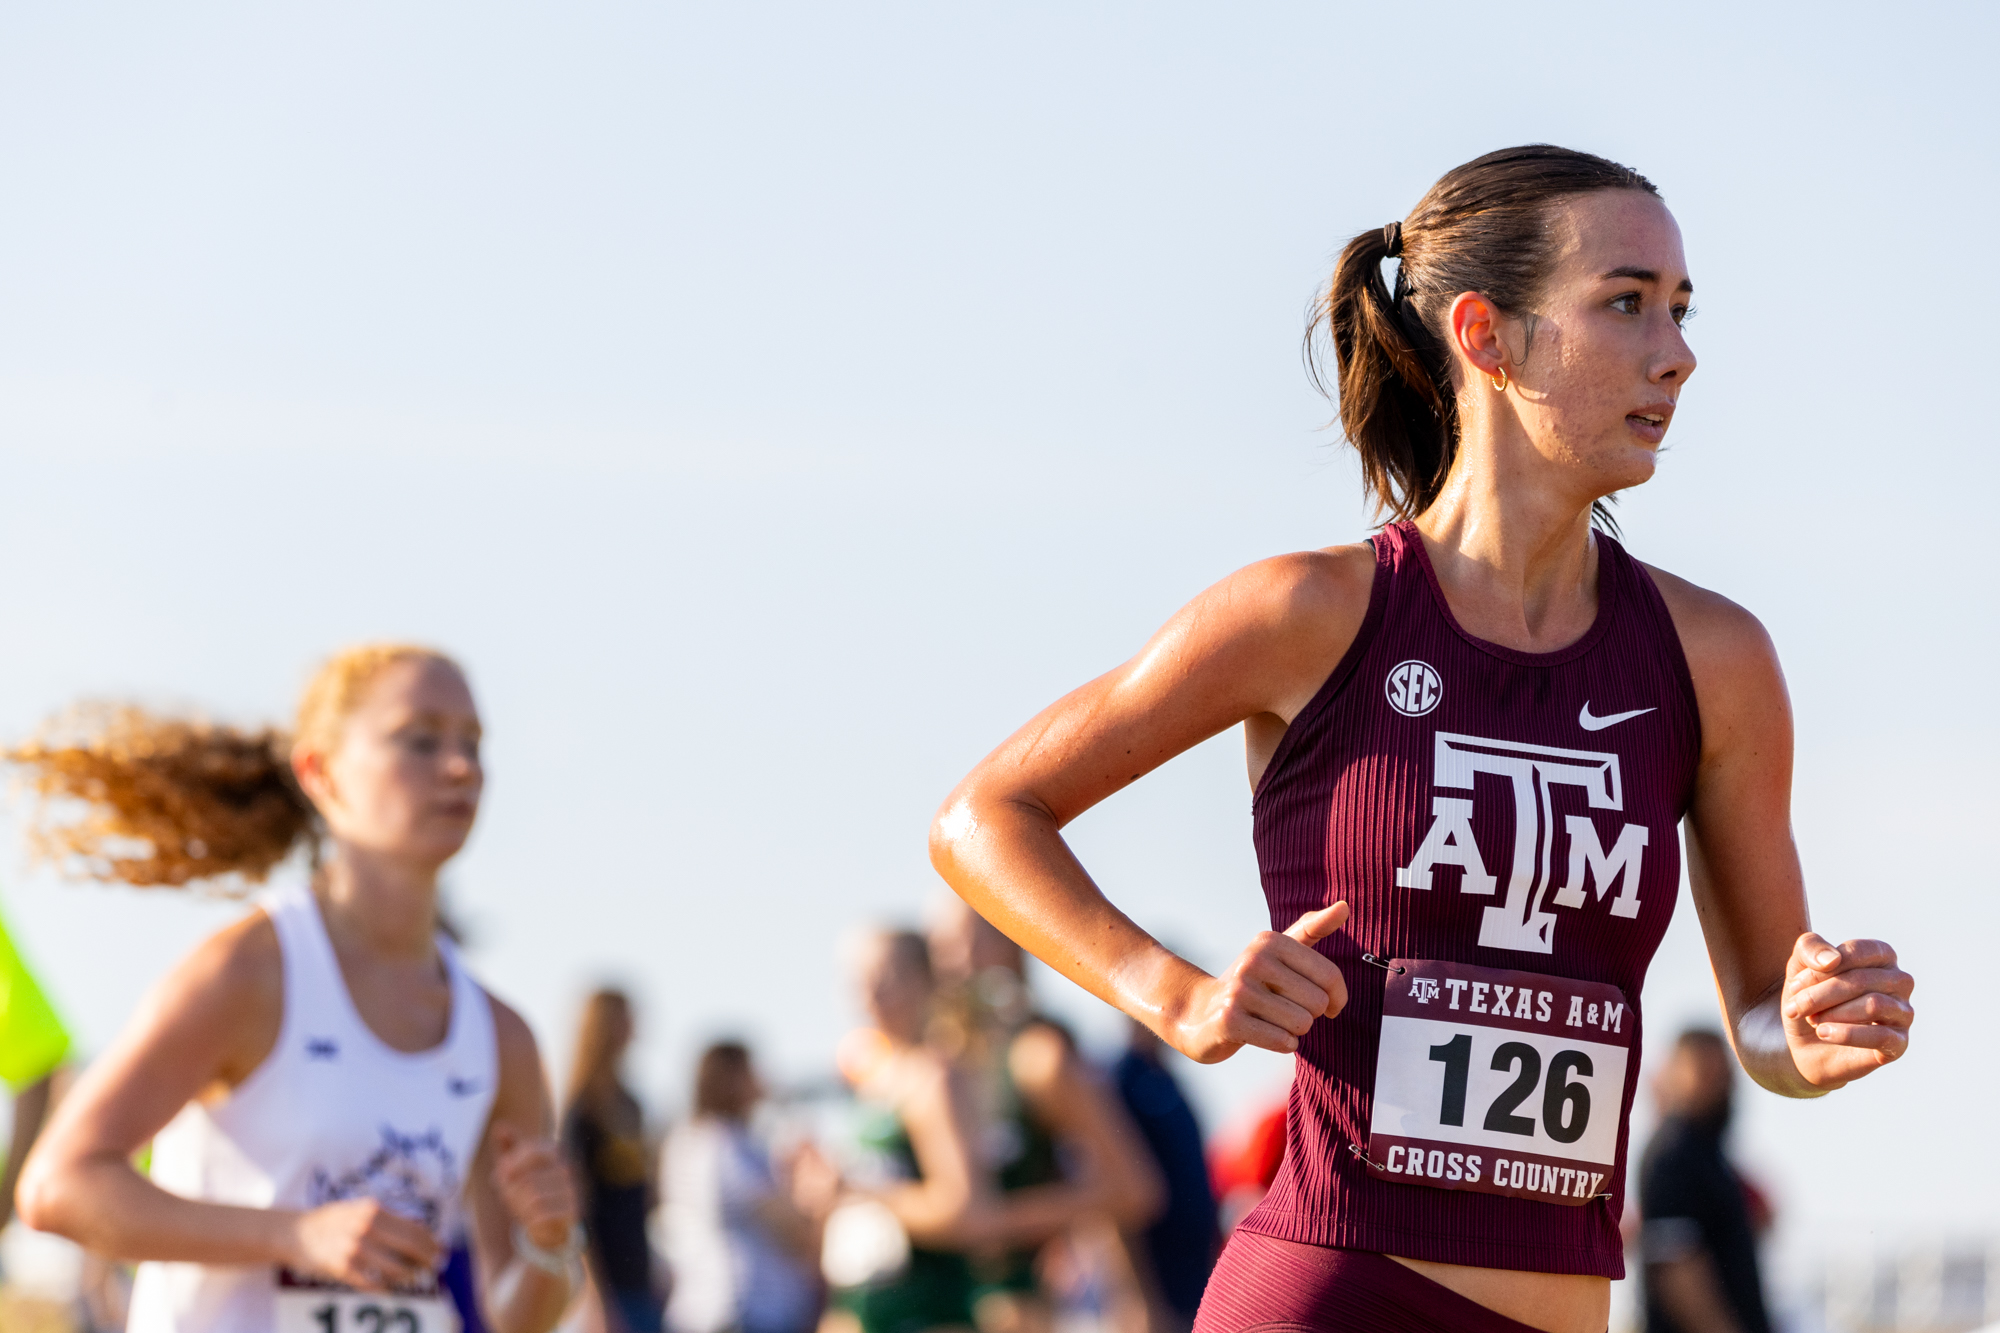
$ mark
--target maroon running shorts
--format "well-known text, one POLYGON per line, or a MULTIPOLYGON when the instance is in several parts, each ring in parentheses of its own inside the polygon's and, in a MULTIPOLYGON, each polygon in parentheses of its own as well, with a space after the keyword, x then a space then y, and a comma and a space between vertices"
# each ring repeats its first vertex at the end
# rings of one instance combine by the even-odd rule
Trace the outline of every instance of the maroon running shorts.
POLYGON ((1210 1279, 1194 1325, 1194 1333, 1538 1333, 1533 1328, 1484 1307, 1381 1254, 1366 1251, 1317 1247, 1238 1230, 1231 1236, 1210 1279))

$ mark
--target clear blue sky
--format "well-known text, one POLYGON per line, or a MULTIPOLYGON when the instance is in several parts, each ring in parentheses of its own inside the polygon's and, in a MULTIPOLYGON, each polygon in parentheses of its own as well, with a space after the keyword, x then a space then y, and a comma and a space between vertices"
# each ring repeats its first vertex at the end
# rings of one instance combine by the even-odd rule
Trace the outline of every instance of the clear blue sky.
MULTIPOLYGON (((1658 479, 1621 508, 1631 548, 1761 614, 1786 657, 1800 724, 1797 823, 1821 929, 1891 938, 1920 978, 1918 1043, 1905 1066, 1820 1104, 1752 1098, 1743 1139, 1804 1234, 1854 1241, 1941 1226, 1999 1226, 2000 1160, 1984 1136, 1999 1088, 1980 977, 2000 924, 1994 856, 1993 407, 1998 23, 1990 6, 1279 5, 1237 6, 74 5, 12 8, 0 21, 0 721, 8 737, 78 694, 141 698, 245 720, 280 719, 316 658, 360 637, 417 636, 463 656, 490 719, 491 803, 452 884, 489 982, 525 1010, 560 1056, 581 986, 616 975, 646 998, 645 1085, 677 1099, 694 1044, 718 1029, 748 1032, 784 1077, 816 1073, 851 1016, 833 942, 858 922, 915 914, 938 889, 922 845, 934 804, 975 758, 1050 698, 1117 662, 1197 589, 1253 558, 1364 534, 1355 477, 1298 365, 1302 310, 1345 236, 1401 216, 1444 168, 1499 145, 1549 139, 1617 157, 1652 175, 1681 219, 1698 290, 1695 375, 1658 479)), ((1217 739, 1080 821, 1074 840, 1116 902, 1199 959, 1219 964, 1262 924, 1238 738, 1217 739)), ((6 909, 90 1048, 102 1045, 169 959, 233 908, 50 884, 0 848, 6 909)), ((1685 903, 1645 996, 1655 1035, 1713 1010, 1697 934, 1685 903)), ((1212 1117, 1282 1080, 1275 1058, 1189 1073, 1212 1117)), ((1047 975, 1045 998, 1106 1041, 1109 1017, 1047 975)))

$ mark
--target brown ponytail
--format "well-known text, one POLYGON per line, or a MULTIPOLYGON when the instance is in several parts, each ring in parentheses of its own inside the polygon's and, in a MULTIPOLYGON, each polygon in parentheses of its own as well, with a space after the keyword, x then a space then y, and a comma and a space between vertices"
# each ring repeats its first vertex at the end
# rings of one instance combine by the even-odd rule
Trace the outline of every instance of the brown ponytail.
MULTIPOLYGON (((1345 246, 1309 325, 1305 355, 1315 383, 1325 393, 1324 348, 1331 343, 1342 431, 1360 456, 1366 490, 1381 510, 1398 519, 1414 518, 1435 503, 1455 460, 1459 428, 1444 318, 1461 292, 1479 292, 1507 314, 1527 314, 1543 290, 1555 257, 1548 213, 1560 199, 1604 189, 1638 189, 1657 196, 1658 190, 1641 174, 1604 158, 1550 145, 1530 145, 1490 153, 1454 169, 1439 180, 1401 223, 1359 234, 1345 246), (1400 260, 1393 291, 1383 279, 1382 264, 1392 257, 1400 260)), ((1601 501, 1593 510, 1600 525, 1614 526, 1601 501)))
MULTIPOLYGON (((318 816, 292 774, 294 738, 275 728, 245 729, 154 715, 134 706, 80 706, 51 720, 32 741, 5 752, 4 758, 24 770, 25 785, 37 800, 29 837, 31 853, 74 876, 144 887, 175 886, 226 875, 255 884, 302 845, 316 845, 318 816)), ((339 728, 375 675, 392 661, 449 659, 429 648, 375 643, 344 651, 329 659, 312 678, 301 701, 296 741, 330 753, 339 744, 339 728)))

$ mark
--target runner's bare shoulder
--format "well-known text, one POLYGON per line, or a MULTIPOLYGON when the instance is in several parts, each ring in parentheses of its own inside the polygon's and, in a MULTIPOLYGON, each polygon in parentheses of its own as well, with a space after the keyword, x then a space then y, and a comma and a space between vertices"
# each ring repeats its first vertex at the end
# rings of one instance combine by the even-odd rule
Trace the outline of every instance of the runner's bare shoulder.
POLYGON ((174 971, 189 987, 220 1002, 282 1006, 284 962, 276 928, 269 916, 261 910, 250 912, 206 938, 174 971))
POLYGON ((517 1011, 490 991, 484 991, 493 1021, 498 1060, 498 1075, 501 1098, 510 1103, 521 1103, 517 1110, 538 1105, 543 1098, 544 1072, 536 1039, 530 1025, 517 1011))
POLYGON ((1201 595, 1189 608, 1197 617, 1212 611, 1227 617, 1237 649, 1254 655, 1254 670, 1262 678, 1277 670, 1291 699, 1269 711, 1288 718, 1307 702, 1360 631, 1374 583, 1376 556, 1373 544, 1358 543, 1315 550, 1297 550, 1244 566, 1201 595))
POLYGON ((1257 641, 1258 651, 1296 654, 1301 664, 1324 673, 1324 661, 1341 656, 1358 631, 1367 613, 1376 566, 1373 546, 1365 542, 1271 557, 1242 568, 1204 592, 1184 613, 1198 622, 1214 617, 1228 624, 1233 633, 1257 641))
POLYGON ((1377 563, 1373 544, 1363 542, 1273 556, 1238 571, 1223 586, 1239 584, 1246 590, 1254 590, 1273 612, 1292 622, 1319 620, 1358 624, 1367 610, 1377 563))
POLYGON ((1751 612, 1726 597, 1651 565, 1645 565, 1672 617, 1694 683, 1705 730, 1740 706, 1760 710, 1773 705, 1784 708, 1785 687, 1775 647, 1765 627, 1751 612))
POLYGON ((176 1042, 185 1041, 213 1056, 217 1076, 230 1086, 240 1082, 263 1062, 277 1042, 284 1010, 284 961, 275 926, 263 911, 253 911, 208 937, 166 975, 147 1003, 151 1026, 176 1042))

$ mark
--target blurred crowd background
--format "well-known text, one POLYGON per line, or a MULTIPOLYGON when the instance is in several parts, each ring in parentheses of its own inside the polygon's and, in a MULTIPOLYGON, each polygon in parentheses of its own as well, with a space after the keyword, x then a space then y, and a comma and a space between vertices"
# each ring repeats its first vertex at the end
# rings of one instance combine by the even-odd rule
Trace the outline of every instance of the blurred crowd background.
MULTIPOLYGON (((1255 1052, 1207 1069, 1137 1046, 1118 1017, 1032 963, 1017 994, 939 949, 923 830, 942 795, 985 749, 1055 696, 1121 660, 1197 589, 1248 561, 1369 529, 1351 463, 1297 359, 1304 307, 1344 237, 1392 218, 1448 167, 1502 143, 1560 141, 1632 163, 1659 184, 1687 235, 1701 364, 1656 480, 1617 511, 1638 556, 1720 590, 1770 628, 1798 718, 1797 824, 1817 926, 1892 940, 1921 982, 1912 1055, 1892 1074, 1810 1105, 1738 1090, 1730 1147, 1765 1217, 1762 1278, 1776 1320, 1788 1329, 1963 1329, 2000 1317, 2000 1071, 1984 1052, 1979 942, 1997 933, 1990 499, 2000 481, 1983 319, 1999 287, 2000 15, 1966 4, 1068 7, 79 4, 0 13, 0 741, 82 694, 250 723, 286 713, 311 663, 342 644, 385 637, 440 644, 469 666, 487 722, 490 778, 481 824, 448 887, 469 958, 534 1024, 622 1257, 599 1260, 660 1300, 676 1247, 748 1243, 817 1301, 831 1227, 852 1274, 895 1255, 857 1195, 921 1154, 885 1131, 886 1086, 935 1062, 983 1091, 947 1139, 1003 1194, 1021 1194, 961 1279, 1020 1319, 1164 1319, 1172 1293, 1144 1285, 1154 1227, 1194 1236, 1186 1120, 1154 1146, 1170 1085, 1198 1130, 1216 1229, 1239 1215, 1280 1146, 1286 1062, 1255 1052), (893 1033, 861 977, 920 974, 908 930, 926 942, 933 995, 893 1033), (1067 1089, 1091 1123, 1031 1124, 1015 1053, 1067 1089), (1009 1163, 1039 1163, 1023 1190, 1000 1191, 1009 1163)), ((1079 820, 1067 833, 1114 901, 1211 968, 1266 925, 1239 745, 1218 737, 1079 820)), ((101 1051, 165 967, 241 905, 195 895, 60 885, 17 855, 19 828, 0 821, 0 907, 77 1065, 101 1051)), ((1649 1085, 1716 1020, 1697 923, 1684 903, 1643 1000, 1649 1085)), ((112 1299, 119 1274, 16 1228, 0 1238, 13 1321, 112 1299)), ((1634 1254, 1687 1259, 1673 1235, 1632 1219, 1634 1254)), ((1675 1104, 1641 1098, 1634 1143, 1651 1144, 1675 1104)))
MULTIPOLYGON (((1252 1103, 1219 1132, 1207 1132, 1183 1087, 1190 1064, 1132 1021, 1122 1051, 1090 1054, 1066 1025, 1037 1006, 1023 952, 955 898, 938 898, 923 929, 891 923, 852 932, 843 951, 859 1023, 837 1045, 827 1078, 786 1087, 770 1083, 746 1042, 721 1037, 702 1048, 674 1104, 654 1106, 633 1089, 627 1061, 641 1021, 630 994, 608 985, 583 996, 559 1103, 561 1142, 583 1194, 587 1287, 563 1326, 568 1333, 1189 1333, 1219 1247, 1270 1186, 1287 1147, 1283 1096, 1252 1103)), ((1722 1034, 1700 1026, 1677 1033, 1650 1078, 1651 1129, 1634 1148, 1633 1189, 1624 1217, 1632 1278, 1621 1284, 1614 1325, 1622 1333, 1951 1333, 2000 1324, 2000 1245, 1914 1241, 1833 1255, 1773 1278, 1765 1245, 1778 1215, 1767 1179, 1732 1153, 1729 1134, 1740 1077, 1722 1034)), ((0 1232, 0 1329, 29 1333, 122 1333, 131 1285, 131 1266, 8 1221, 0 1232)), ((68 1033, 32 971, 0 934, 0 1072, 14 1093, 4 1187, 75 1072, 68 1033)))

